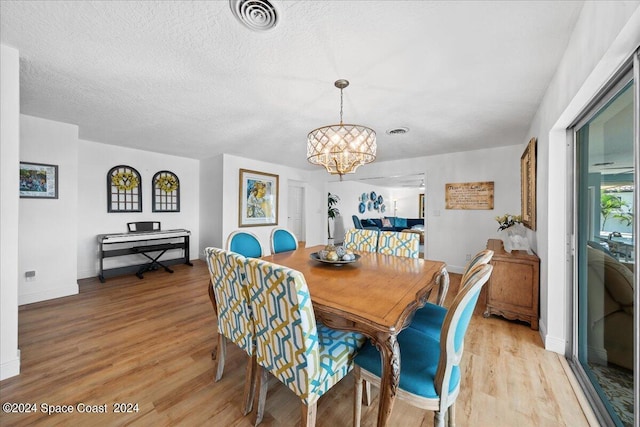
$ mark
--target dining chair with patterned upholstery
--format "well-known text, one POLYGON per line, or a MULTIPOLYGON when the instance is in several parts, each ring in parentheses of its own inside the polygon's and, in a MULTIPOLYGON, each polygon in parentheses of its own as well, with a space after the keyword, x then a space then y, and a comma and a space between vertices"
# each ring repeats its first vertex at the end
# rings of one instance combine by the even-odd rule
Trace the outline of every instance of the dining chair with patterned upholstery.
POLYGON ((343 248, 357 251, 376 252, 378 243, 378 230, 368 229, 358 229, 352 228, 347 230, 343 244, 343 248))
POLYGON ((210 272, 212 288, 217 312, 218 335, 217 352, 216 382, 222 378, 226 356, 226 350, 227 340, 232 341, 247 353, 249 359, 246 369, 243 410, 244 415, 248 414, 252 409, 255 386, 256 370, 255 345, 255 330, 244 273, 245 269, 245 257, 239 254, 208 246, 205 250, 206 259, 210 272))
MULTIPOLYGON (((443 305, 445 299, 443 295, 441 302, 439 295, 437 304, 427 302, 424 306, 416 311, 410 325, 411 328, 415 329, 439 339, 441 329, 447 310, 443 305)), ((492 250, 486 249, 477 253, 468 264, 462 277, 459 292, 461 291, 467 277, 476 265, 483 265, 489 263, 494 253, 492 250)))
POLYGON ((270 248, 272 254, 283 252, 296 250, 298 247, 298 242, 296 236, 290 231, 284 228, 279 228, 277 227, 272 230, 270 238, 270 248))
POLYGON ((267 388, 267 377, 269 372, 301 398, 302 406, 302 426, 311 426, 315 424, 317 402, 320 397, 352 370, 353 358, 356 352, 364 343, 365 337, 359 333, 334 330, 316 321, 308 288, 304 276, 298 271, 261 260, 255 259, 246 259, 246 271, 251 307, 254 314, 256 333, 256 354, 259 374, 257 380, 255 425, 259 424, 263 417, 267 388))
MULTIPOLYGON (((409 327, 398 334, 399 349, 402 359, 399 376, 400 379, 396 397, 414 406, 434 411, 434 427, 444 427, 445 415, 448 420, 449 427, 455 426, 455 402, 460 392, 461 380, 460 364, 464 347, 464 338, 482 287, 489 279, 493 266, 485 264, 474 267, 465 278, 461 290, 456 296, 442 326, 441 339, 436 339, 409 327)), ((380 385, 381 367, 380 352, 368 342, 358 353, 355 359, 355 368, 354 415, 353 426, 360 426, 363 380, 378 386, 380 385)))
POLYGON ((247 231, 236 230, 229 235, 226 244, 226 250, 234 252, 250 258, 259 258, 264 255, 264 251, 260 242, 256 235, 247 231))
POLYGON ((415 233, 388 231, 380 231, 378 241, 378 246, 377 250, 379 253, 412 258, 419 258, 419 249, 420 235, 415 233))

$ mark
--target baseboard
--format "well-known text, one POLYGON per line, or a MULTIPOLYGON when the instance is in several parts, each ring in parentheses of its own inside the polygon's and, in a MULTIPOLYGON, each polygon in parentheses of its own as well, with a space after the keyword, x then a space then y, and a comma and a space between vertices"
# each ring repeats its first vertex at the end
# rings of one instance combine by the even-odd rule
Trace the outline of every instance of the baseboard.
POLYGON ((447 265, 446 268, 447 272, 451 273, 462 274, 465 272, 465 267, 455 266, 451 265, 447 265))
POLYGON ((20 374, 20 351, 21 350, 17 349, 16 358, 0 364, 0 381, 20 374))
POLYGON ((18 297, 18 306, 22 305, 34 303, 67 296, 75 295, 79 293, 79 288, 77 283, 63 288, 48 289, 44 291, 31 293, 27 294, 20 294, 18 297))
POLYGON ((559 354, 563 356, 566 354, 566 344, 565 340, 557 337, 549 336, 547 333, 547 328, 545 324, 542 319, 539 319, 539 333, 544 344, 546 350, 554 352, 559 354))

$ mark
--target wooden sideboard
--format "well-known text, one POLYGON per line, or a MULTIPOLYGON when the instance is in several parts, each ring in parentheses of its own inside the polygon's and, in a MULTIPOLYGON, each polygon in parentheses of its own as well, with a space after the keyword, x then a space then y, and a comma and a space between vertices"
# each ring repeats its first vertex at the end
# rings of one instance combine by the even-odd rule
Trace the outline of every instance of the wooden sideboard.
POLYGON ((535 255, 530 255, 525 251, 514 251, 510 253, 505 251, 502 240, 496 239, 488 239, 487 248, 494 251, 494 255, 490 263, 493 267, 493 271, 487 284, 486 305, 484 316, 488 317, 492 314, 500 315, 508 319, 528 322, 534 330, 538 330, 539 290, 539 258, 535 255))

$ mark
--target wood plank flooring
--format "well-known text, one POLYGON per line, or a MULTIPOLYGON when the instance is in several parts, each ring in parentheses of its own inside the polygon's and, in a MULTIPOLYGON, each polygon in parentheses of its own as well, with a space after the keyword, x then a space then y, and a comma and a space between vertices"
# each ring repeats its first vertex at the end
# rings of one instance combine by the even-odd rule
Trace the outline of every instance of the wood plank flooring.
MULTIPOLYGON (((109 279, 102 285, 95 279, 80 280, 80 295, 23 306, 19 309, 19 346, 21 350, 21 375, 0 382, 0 401, 36 404, 37 412, 18 414, 0 413, 0 426, 131 425, 173 426, 180 425, 251 426, 251 415, 243 418, 241 409, 246 354, 233 345, 228 345, 227 362, 222 381, 213 382, 215 365, 210 355, 216 341, 216 320, 207 295, 208 272, 205 262, 196 261, 193 267, 177 265, 174 274, 158 271, 146 273, 142 281, 132 275, 109 279), (44 405, 71 405, 73 413, 44 414, 44 405), (115 403, 137 404, 137 412, 113 413, 115 403), (106 409, 106 413, 78 413, 80 403, 106 409)), ((485 320, 480 314, 484 307, 478 307, 467 334, 462 365, 463 381, 456 412, 458 426, 584 426, 588 425, 557 354, 545 351, 538 334, 526 325, 493 317, 485 320)), ((319 400, 317 426, 351 426, 353 379, 351 373, 319 400)), ((263 426, 295 426, 300 420, 299 398, 275 380, 270 382, 263 426)), ((433 414, 397 401, 391 417, 392 426, 433 426, 433 414)), ((371 406, 363 408, 363 427, 376 425, 377 397, 371 406)), ((452 274, 449 302, 457 289, 461 276, 452 274)))

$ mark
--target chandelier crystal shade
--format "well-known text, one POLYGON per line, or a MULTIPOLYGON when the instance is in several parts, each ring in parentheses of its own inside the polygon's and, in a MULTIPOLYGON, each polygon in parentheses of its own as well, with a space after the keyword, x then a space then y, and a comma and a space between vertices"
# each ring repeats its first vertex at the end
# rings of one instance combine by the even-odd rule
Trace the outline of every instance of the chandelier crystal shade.
POLYGON ((329 174, 338 174, 341 178, 343 174, 354 173, 359 166, 373 162, 376 157, 376 134, 374 130, 366 126, 351 124, 343 124, 342 119, 343 96, 342 91, 350 83, 346 80, 337 80, 334 85, 341 90, 340 117, 340 123, 321 127, 311 131, 308 135, 307 146, 307 159, 310 163, 324 166, 329 174))

